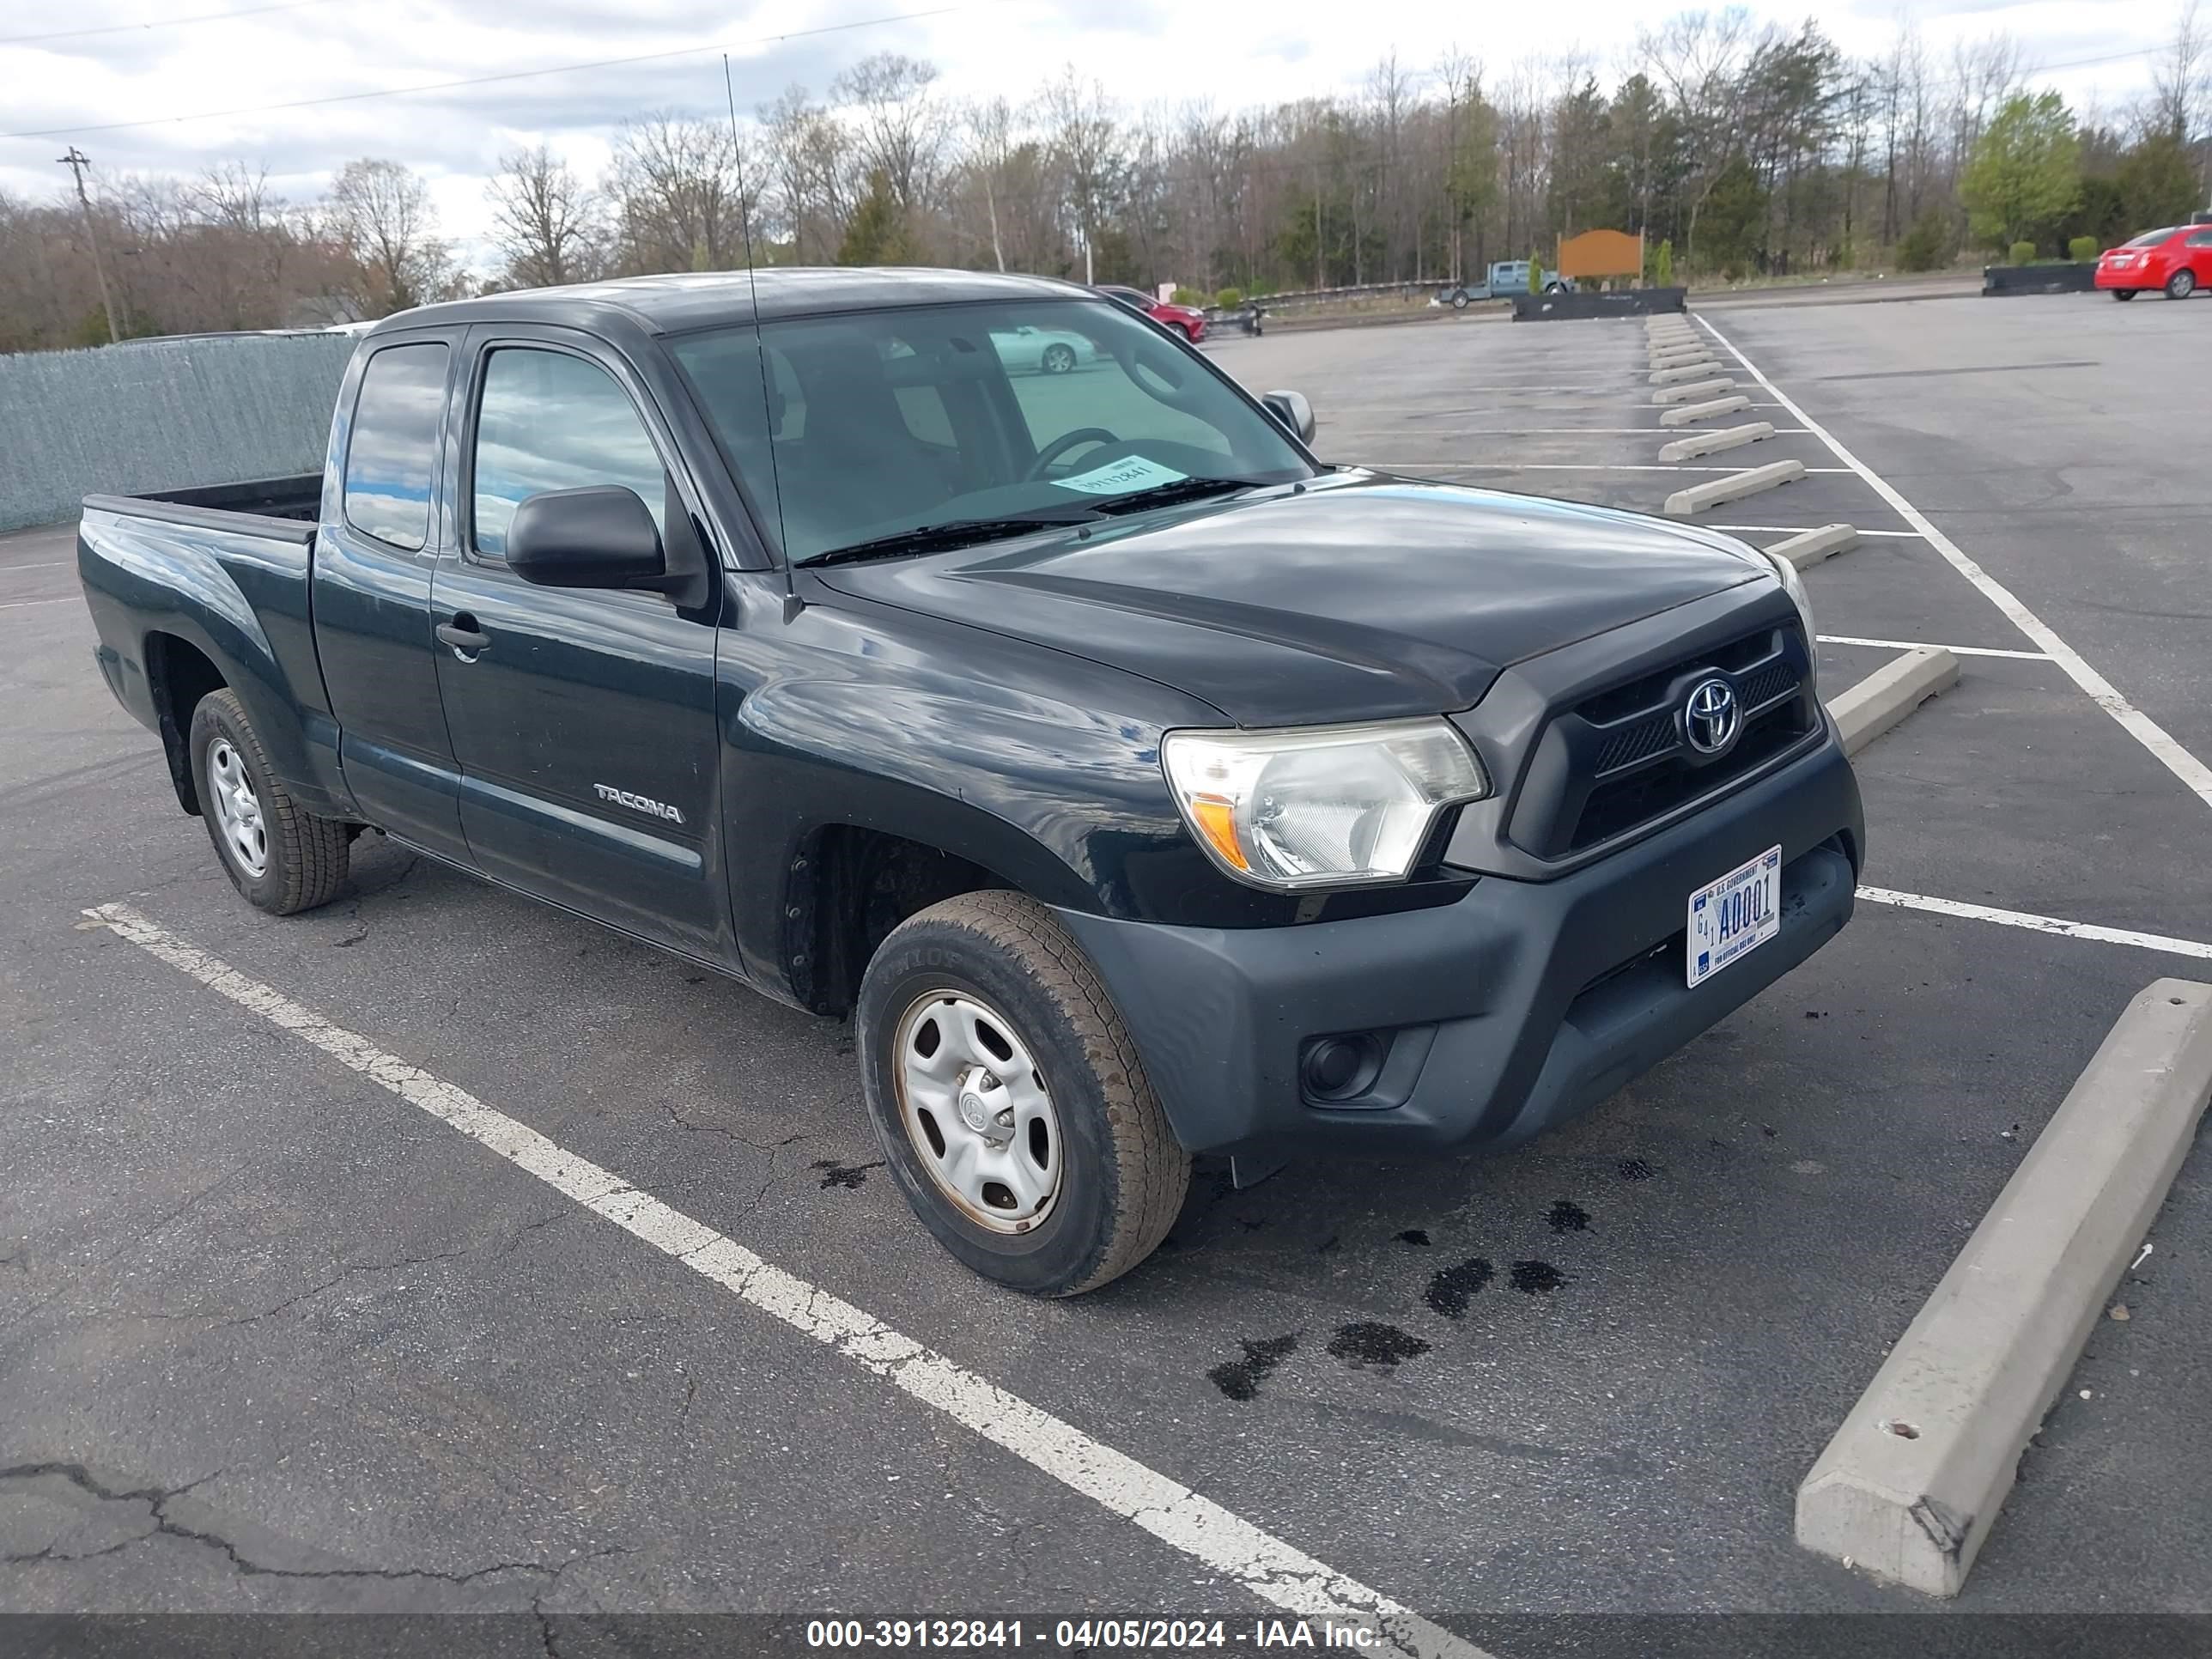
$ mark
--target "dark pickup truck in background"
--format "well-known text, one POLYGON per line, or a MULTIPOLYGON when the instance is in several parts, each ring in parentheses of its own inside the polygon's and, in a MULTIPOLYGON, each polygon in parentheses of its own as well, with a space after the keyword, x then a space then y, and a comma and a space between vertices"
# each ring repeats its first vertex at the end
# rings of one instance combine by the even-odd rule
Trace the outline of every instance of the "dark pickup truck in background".
POLYGON ((1805 959, 1846 921, 1864 849, 1857 788, 1815 691, 1812 629, 1794 573, 1725 536, 1620 513, 1420 482, 1316 462, 1302 398, 1252 398, 1188 346, 1088 291, 1042 280, 957 273, 776 270, 501 295, 398 314, 364 335, 340 392, 323 477, 84 504, 79 562, 107 684, 163 741, 179 803, 203 817, 230 878, 255 905, 283 915, 330 900, 364 829, 726 972, 789 1004, 855 1018, 865 1094, 899 1186, 943 1244, 980 1273, 1035 1293, 1085 1291, 1143 1260, 1175 1221, 1194 1152, 1263 1167, 1285 1157, 1508 1146, 1604 1097, 1805 959), (1045 335, 1091 343, 1068 373, 1011 374, 1045 335))

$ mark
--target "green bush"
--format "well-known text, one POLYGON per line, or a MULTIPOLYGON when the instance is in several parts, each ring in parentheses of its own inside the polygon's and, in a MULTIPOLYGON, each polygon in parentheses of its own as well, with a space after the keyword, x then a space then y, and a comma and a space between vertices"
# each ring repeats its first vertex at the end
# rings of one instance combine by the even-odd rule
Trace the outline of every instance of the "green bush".
POLYGON ((1935 270, 1948 264, 1952 251, 1950 228, 1941 210, 1931 207, 1922 213, 1907 232, 1898 249, 1898 264, 1902 270, 1911 272, 1935 270))
POLYGON ((1656 285, 1662 288, 1672 286, 1674 280, 1674 258, 1670 239, 1662 239, 1657 248, 1654 263, 1654 278, 1656 285))
POLYGON ((1172 298, 1175 304, 1193 308, 1202 308, 1209 303, 1207 296, 1201 291, 1178 285, 1174 290, 1172 298))
POLYGON ((1540 260, 1531 258, 1528 276, 1528 289, 1531 294, 1541 293, 1544 284, 1544 270, 1540 260))
POLYGON ((1244 298, 1243 289, 1232 286, 1221 289, 1215 296, 1215 305, 1226 309, 1233 309, 1241 306, 1244 298))
POLYGON ((2069 257, 2075 262, 2092 262, 2097 259, 2100 251, 2099 240, 2093 236, 2083 235, 2072 238, 2068 245, 2069 257))
POLYGON ((2036 245, 2032 241, 2023 240, 2013 242, 2008 250, 2009 263, 2018 267, 2033 264, 2036 257, 2036 245))

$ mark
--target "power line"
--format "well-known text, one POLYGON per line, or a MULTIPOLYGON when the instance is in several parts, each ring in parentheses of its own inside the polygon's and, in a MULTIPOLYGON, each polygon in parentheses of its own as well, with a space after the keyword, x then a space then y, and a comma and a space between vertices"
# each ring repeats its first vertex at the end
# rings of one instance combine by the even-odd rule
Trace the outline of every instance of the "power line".
POLYGON ((0 37, 0 46, 20 45, 137 32, 290 11, 333 3, 333 0, 286 0, 283 3, 223 12, 216 12, 84 28, 0 37))
POLYGON ((708 43, 639 54, 455 79, 422 85, 331 94, 278 102, 164 117, 0 133, 0 138, 26 138, 88 134, 289 111, 462 88, 647 63, 746 47, 769 45, 1014 3, 1016 0, 958 0, 954 3, 809 28, 790 30, 727 42, 708 43))

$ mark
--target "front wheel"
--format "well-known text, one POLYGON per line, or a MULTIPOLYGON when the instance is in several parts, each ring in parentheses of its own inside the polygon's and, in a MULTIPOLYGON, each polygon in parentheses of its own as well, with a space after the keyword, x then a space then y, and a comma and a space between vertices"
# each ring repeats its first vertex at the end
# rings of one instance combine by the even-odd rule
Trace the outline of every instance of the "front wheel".
POLYGON ((1042 367, 1044 373, 1055 374, 1070 373, 1075 368, 1077 361, 1075 350, 1067 344, 1056 343, 1047 347, 1042 357, 1042 367))
POLYGON ((2190 297, 2197 285, 2193 271, 2185 268, 2173 272, 2165 285, 2165 295, 2170 300, 2183 300, 2190 297))
POLYGON ((209 694, 196 706, 190 726, 189 750, 202 815, 225 871, 235 887, 256 907, 280 916, 313 908, 329 902, 344 882, 349 866, 350 837, 344 822, 313 816, 297 805, 275 775, 262 742, 234 693, 225 688, 209 694))
POLYGON ((1455 292, 1449 301, 1453 309, 1464 311, 1470 303, 1468 296, 1463 292, 1455 292))
POLYGON ((1029 1294, 1066 1297, 1101 1286, 1148 1257, 1175 1222, 1188 1187, 1190 1159, 1176 1141, 1121 1018, 1081 948, 1046 907, 1012 892, 985 891, 947 900, 913 915, 885 938, 864 975, 856 1016, 865 1093, 888 1167, 915 1212, 946 1249, 981 1275, 1029 1294))
POLYGON ((2130 289, 2117 289, 2112 291, 2113 299, 2117 301, 2128 301, 2136 297, 2136 290, 2130 289))

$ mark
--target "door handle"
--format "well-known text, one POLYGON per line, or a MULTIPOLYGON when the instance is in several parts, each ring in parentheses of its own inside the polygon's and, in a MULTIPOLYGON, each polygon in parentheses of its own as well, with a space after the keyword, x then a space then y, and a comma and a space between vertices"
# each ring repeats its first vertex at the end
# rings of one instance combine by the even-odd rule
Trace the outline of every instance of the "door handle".
POLYGON ((438 624, 434 630, 435 637, 465 659, 482 652, 491 643, 490 636, 477 629, 476 617, 464 611, 456 615, 451 623, 438 624))

